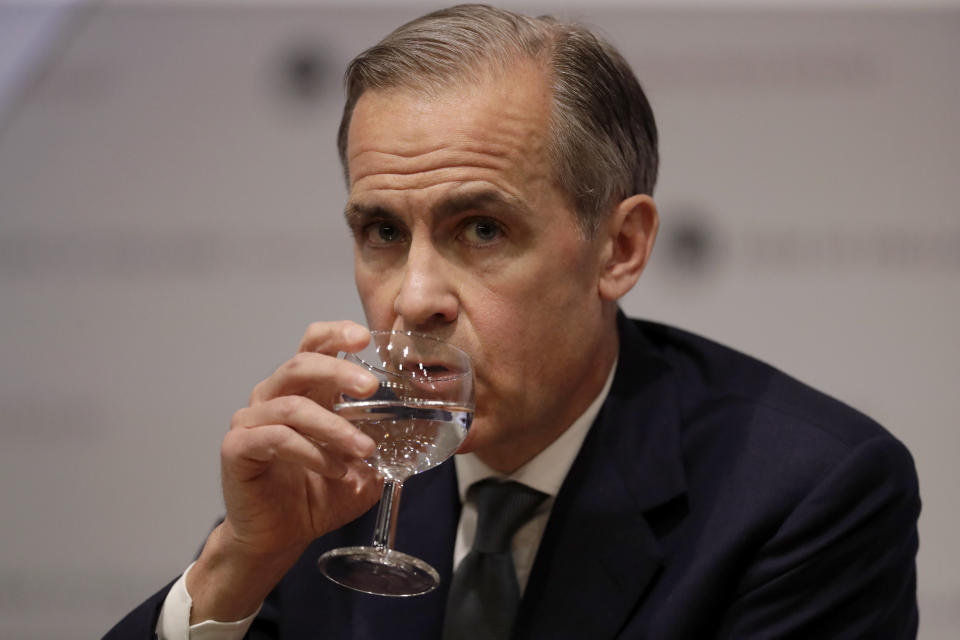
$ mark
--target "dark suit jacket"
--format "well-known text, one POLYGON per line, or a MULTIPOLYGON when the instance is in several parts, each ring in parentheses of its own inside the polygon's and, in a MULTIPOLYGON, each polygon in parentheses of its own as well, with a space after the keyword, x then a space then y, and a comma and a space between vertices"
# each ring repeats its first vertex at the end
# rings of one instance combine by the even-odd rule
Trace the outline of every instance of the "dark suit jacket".
MULTIPOLYGON (((915 560, 920 503, 914 466, 908 451, 880 426, 850 408, 807 387, 764 364, 699 337, 672 328, 619 317, 620 359, 611 391, 557 497, 523 599, 514 634, 516 638, 652 638, 914 638, 917 624, 915 560)), ((270 596, 248 637, 439 639, 460 506, 453 465, 449 462, 408 481, 401 506, 396 547, 427 560, 440 572, 444 584, 430 595, 398 600, 358 594, 329 583, 316 569, 316 559, 325 549, 370 542, 374 512, 316 541, 270 596)), ((129 615, 107 635, 112 638, 150 638, 166 588, 129 615)))

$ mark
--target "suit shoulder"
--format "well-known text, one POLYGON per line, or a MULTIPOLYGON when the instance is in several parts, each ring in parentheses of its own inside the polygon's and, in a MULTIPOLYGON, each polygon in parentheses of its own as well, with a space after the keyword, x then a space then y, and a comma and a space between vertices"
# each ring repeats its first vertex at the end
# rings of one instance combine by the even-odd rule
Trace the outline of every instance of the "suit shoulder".
POLYGON ((743 418, 738 424, 749 425, 773 424, 782 428, 819 433, 822 438, 835 441, 842 448, 855 447, 873 438, 894 439, 885 429, 870 417, 839 400, 800 381, 761 360, 694 333, 666 325, 642 320, 634 320, 635 325, 677 378, 678 403, 683 422, 700 421, 707 416, 738 414, 743 418))

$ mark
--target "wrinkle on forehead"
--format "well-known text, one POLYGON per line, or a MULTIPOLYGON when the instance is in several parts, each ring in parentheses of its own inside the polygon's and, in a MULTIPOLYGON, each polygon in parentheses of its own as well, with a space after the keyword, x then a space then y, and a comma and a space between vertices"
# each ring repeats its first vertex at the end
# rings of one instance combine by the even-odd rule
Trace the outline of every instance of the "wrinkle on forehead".
POLYGON ((450 87, 449 91, 433 96, 401 88, 367 92, 357 103, 348 140, 348 158, 353 184, 373 174, 392 174, 401 176, 458 166, 470 166, 499 171, 512 167, 532 179, 549 170, 547 155, 551 101, 551 91, 546 79, 536 66, 529 65, 508 76, 501 76, 476 85, 450 87))
MULTIPOLYGON (((492 149, 485 151, 479 149, 472 151, 441 148, 435 151, 419 154, 404 155, 372 150, 358 153, 355 162, 362 167, 368 165, 376 168, 375 173, 386 176, 406 176, 419 173, 428 173, 442 170, 454 165, 458 167, 495 170, 502 169, 510 154, 506 151, 500 152, 492 149)), ((360 171, 355 177, 355 181, 359 181, 368 176, 360 171)))
POLYGON ((396 112, 412 109, 416 114, 405 118, 401 115, 387 122, 378 123, 362 134, 352 136, 349 152, 350 167, 360 163, 376 164, 389 171, 392 165, 414 162, 428 168, 432 164, 449 162, 451 154, 466 159, 470 156, 509 159, 522 155, 529 159, 533 153, 542 153, 545 148, 540 122, 514 105, 495 110, 490 104, 478 109, 470 107, 472 113, 468 115, 456 114, 459 106, 436 102, 428 112, 400 101, 396 106, 396 112))

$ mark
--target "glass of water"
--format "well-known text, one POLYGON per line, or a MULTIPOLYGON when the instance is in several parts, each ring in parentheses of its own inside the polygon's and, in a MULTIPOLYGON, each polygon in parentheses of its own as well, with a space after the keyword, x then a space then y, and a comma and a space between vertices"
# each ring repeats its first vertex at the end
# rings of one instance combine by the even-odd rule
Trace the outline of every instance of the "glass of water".
POLYGON ((439 585, 439 576, 435 569, 419 558, 394 550, 393 545, 399 501, 403 483, 410 476, 436 466, 454 454, 467 435, 474 412, 474 381, 470 360, 465 352, 447 343, 425 335, 395 331, 373 331, 370 344, 362 351, 341 356, 368 370, 379 379, 379 387, 372 397, 360 399, 343 394, 333 409, 378 443, 376 451, 364 460, 385 478, 372 545, 333 549, 323 554, 318 561, 321 571, 334 582, 365 593, 390 596, 409 596, 427 593, 439 585))

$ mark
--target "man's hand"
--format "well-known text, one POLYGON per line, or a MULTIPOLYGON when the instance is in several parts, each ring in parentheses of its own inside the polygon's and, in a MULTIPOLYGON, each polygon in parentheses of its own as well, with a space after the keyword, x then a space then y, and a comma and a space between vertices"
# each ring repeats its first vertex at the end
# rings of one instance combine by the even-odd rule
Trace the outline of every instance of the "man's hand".
POLYGON ((345 321, 310 325, 296 354, 252 390, 249 407, 237 411, 221 447, 222 484, 227 513, 225 521, 211 533, 199 559, 189 574, 187 588, 194 602, 190 624, 208 619, 237 620, 251 614, 312 540, 351 521, 369 509, 378 499, 382 484, 373 471, 359 459, 374 451, 375 443, 330 409, 341 391, 357 397, 367 397, 376 390, 376 378, 355 365, 336 358, 337 351, 355 352, 369 343, 369 332, 360 325, 345 321))

